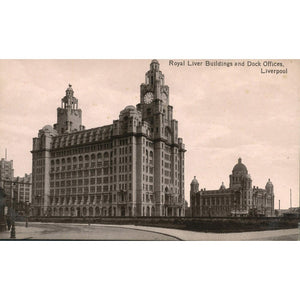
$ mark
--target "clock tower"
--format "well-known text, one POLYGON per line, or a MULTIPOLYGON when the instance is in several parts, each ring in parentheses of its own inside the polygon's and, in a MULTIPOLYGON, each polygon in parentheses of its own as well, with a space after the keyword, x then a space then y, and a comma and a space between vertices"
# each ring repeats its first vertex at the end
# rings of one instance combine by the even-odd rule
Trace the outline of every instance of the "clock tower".
POLYGON ((154 177, 153 175, 155 207, 156 215, 161 216, 184 216, 184 158, 185 148, 182 139, 178 137, 178 121, 173 118, 173 108, 170 104, 169 99, 169 88, 165 83, 165 76, 160 70, 160 63, 156 60, 152 60, 150 66, 150 70, 145 73, 145 82, 140 85, 140 102, 137 106, 137 110, 141 112, 142 119, 142 123, 150 129, 150 141, 153 146, 154 154, 153 160, 154 164, 154 177))
POLYGON ((166 134, 167 130, 170 139, 173 134, 169 135, 170 132, 175 134, 174 138, 177 139, 177 127, 172 128, 174 124, 173 115, 173 107, 169 105, 169 86, 165 85, 165 78, 164 74, 160 70, 160 63, 156 60, 152 60, 150 66, 150 70, 146 72, 145 77, 145 83, 142 83, 140 87, 140 102, 137 106, 137 109, 142 112, 142 116, 143 120, 151 124, 153 128, 155 138, 164 138, 166 134))
POLYGON ((156 60, 152 60, 151 64, 150 65, 150 70, 146 73, 145 78, 145 83, 141 84, 140 93, 141 103, 144 104, 149 104, 154 101, 157 100, 161 100, 163 104, 167 106, 169 103, 169 88, 168 86, 164 84, 164 76, 160 70, 159 69, 159 62, 156 60))
POLYGON ((81 109, 78 109, 78 99, 74 97, 74 92, 70 83, 68 88, 67 88, 65 97, 61 99, 61 107, 57 109, 57 124, 54 124, 54 129, 60 134, 69 133, 83 130, 86 128, 82 125, 82 113, 81 109))

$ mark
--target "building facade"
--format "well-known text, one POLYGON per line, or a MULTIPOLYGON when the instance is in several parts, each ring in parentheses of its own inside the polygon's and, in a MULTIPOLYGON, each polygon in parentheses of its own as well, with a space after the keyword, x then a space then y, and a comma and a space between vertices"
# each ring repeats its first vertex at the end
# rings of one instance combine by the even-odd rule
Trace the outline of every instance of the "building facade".
POLYGON ((13 182, 13 189, 15 201, 18 203, 31 203, 32 195, 32 174, 25 174, 25 176, 23 177, 14 177, 13 182))
POLYGON ((225 187, 224 183, 216 190, 209 190, 203 189, 199 190, 199 184, 195 176, 191 183, 190 200, 192 216, 198 217, 217 217, 240 216, 255 215, 274 216, 274 188, 272 183, 269 179, 264 189, 253 186, 251 177, 246 167, 242 162, 240 157, 237 164, 234 167, 229 177, 229 188, 225 187))
POLYGON ((178 137, 178 123, 173 117, 173 107, 169 104, 170 97, 169 90, 157 60, 153 60, 150 65, 150 70, 146 73, 145 82, 140 87, 140 103, 135 106, 128 106, 120 112, 119 119, 114 121, 111 125, 86 130, 82 123, 82 111, 78 108, 79 102, 74 96, 74 92, 71 85, 67 88, 65 97, 61 101, 61 107, 57 109, 57 122, 54 126, 46 125, 39 132, 37 137, 33 139, 32 162, 32 205, 35 215, 72 216, 184 216, 185 209, 184 192, 184 162, 185 146, 182 139, 178 137))
POLYGON ((10 209, 17 212, 17 214, 24 214, 25 206, 31 202, 32 196, 32 174, 27 174, 23 177, 14 177, 13 160, 9 160, 2 158, 0 162, 0 187, 2 190, 2 192, 5 196, 5 201, 2 200, 2 208, 3 210, 5 205, 5 214, 10 214, 10 209))
POLYGON ((11 194, 12 184, 14 176, 13 161, 14 160, 7 160, 7 158, 2 158, 0 162, 0 187, 3 188, 4 191, 8 198, 11 194))

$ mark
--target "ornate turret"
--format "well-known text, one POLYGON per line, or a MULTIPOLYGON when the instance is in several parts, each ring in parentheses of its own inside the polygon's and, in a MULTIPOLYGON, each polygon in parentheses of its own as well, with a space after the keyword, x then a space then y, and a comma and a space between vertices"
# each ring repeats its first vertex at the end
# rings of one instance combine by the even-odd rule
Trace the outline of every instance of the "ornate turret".
POLYGON ((225 190, 226 188, 224 184, 224 183, 223 181, 220 187, 220 190, 225 190))
POLYGON ((82 117, 82 113, 81 109, 78 109, 78 99, 74 97, 74 91, 70 83, 66 90, 66 94, 61 100, 61 107, 57 109, 57 124, 54 125, 54 129, 56 130, 58 134, 68 133, 76 131, 80 131, 86 129, 81 125, 82 121, 81 119, 82 117))
POLYGON ((140 91, 141 103, 148 104, 149 104, 153 101, 158 99, 163 101, 162 102, 166 105, 168 105, 169 99, 169 88, 165 83, 165 79, 163 74, 160 70, 160 65, 158 61, 154 59, 151 63, 150 66, 150 70, 146 72, 145 77, 145 83, 141 84, 140 91))
POLYGON ((197 193, 199 190, 199 183, 197 179, 196 180, 196 176, 194 176, 194 178, 191 183, 190 185, 191 187, 191 193, 197 193))
POLYGON ((274 188, 272 183, 269 178, 268 181, 266 184, 265 188, 267 193, 269 194, 273 194, 274 192, 274 188))
POLYGON ((242 159, 240 158, 239 157, 238 162, 234 167, 232 173, 234 174, 232 175, 247 174, 248 172, 246 166, 242 163, 242 159))
POLYGON ((74 91, 71 84, 69 84, 69 86, 66 91, 66 94, 64 98, 62 98, 61 103, 61 108, 65 108, 78 109, 78 99, 74 97, 74 91))

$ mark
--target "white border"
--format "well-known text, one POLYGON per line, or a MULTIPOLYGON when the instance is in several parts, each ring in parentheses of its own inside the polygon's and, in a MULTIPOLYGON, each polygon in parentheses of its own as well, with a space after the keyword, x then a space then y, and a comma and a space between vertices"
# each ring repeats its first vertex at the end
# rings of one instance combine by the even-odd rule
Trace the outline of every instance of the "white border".
MULTIPOLYGON (((141 1, 112 1, 104 3, 97 1, 27 1, 1 1, 1 39, 0 58, 203 58, 299 58, 298 30, 299 26, 298 8, 290 1, 201 1, 146 1, 142 6, 141 1)), ((116 299, 120 298, 141 299, 165 299, 202 298, 217 299, 264 298, 281 299, 295 296, 298 289, 299 243, 257 242, 229 243, 187 242, 176 243, 150 242, 145 243, 129 242, 0 242, 2 258, 1 279, 2 295, 15 298, 30 299, 87 299, 91 298, 116 299)))

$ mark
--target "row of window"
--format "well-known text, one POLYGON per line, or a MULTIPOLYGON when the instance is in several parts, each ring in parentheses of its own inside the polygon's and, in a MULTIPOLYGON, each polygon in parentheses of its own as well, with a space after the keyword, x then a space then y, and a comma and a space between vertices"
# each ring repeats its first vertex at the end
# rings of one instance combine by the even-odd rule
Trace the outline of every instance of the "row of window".
POLYGON ((200 199, 197 199, 195 205, 200 206, 200 205, 213 206, 218 205, 216 206, 229 205, 233 205, 235 204, 235 200, 231 198, 217 199, 204 199, 206 198, 202 199, 202 202, 200 202, 200 199))
MULTIPOLYGON (((50 197, 50 205, 55 205, 61 204, 59 205, 70 204, 85 204, 90 203, 88 204, 99 203, 116 202, 117 200, 117 196, 116 194, 112 195, 104 194, 96 194, 98 195, 82 196, 78 195, 78 196, 65 197, 59 196, 61 197, 50 197)), ((132 194, 128 192, 128 195, 118 195, 118 200, 122 202, 127 201, 132 201, 132 194)))
MULTIPOLYGON (((82 194, 82 193, 86 194, 91 193, 97 193, 113 191, 117 191, 117 184, 113 184, 115 185, 106 185, 90 186, 66 188, 62 188, 50 189, 50 195, 61 195, 68 194, 68 195, 72 194, 74 195, 78 193, 78 194, 82 194)), ((119 190, 123 190, 126 191, 127 189, 130 190, 132 189, 132 185, 129 181, 128 185, 127 183, 120 183, 119 186, 119 190)))
MULTIPOLYGON (((99 151, 112 149, 113 146, 112 143, 105 143, 103 144, 95 145, 71 149, 66 150, 54 151, 52 149, 51 153, 52 157, 59 157, 64 156, 62 157, 73 155, 85 153, 89 153, 93 151, 99 151)), ((42 157, 42 152, 38 152, 37 154, 36 152, 34 157, 42 157)))
POLYGON ((68 146, 79 145, 85 144, 86 143, 100 141, 109 139, 111 136, 110 132, 111 128, 106 130, 104 128, 104 131, 98 133, 94 132, 94 133, 90 132, 86 132, 69 135, 60 137, 56 137, 53 139, 52 146, 55 150, 55 148, 60 148, 68 146))

